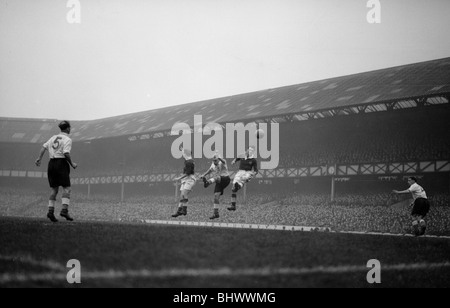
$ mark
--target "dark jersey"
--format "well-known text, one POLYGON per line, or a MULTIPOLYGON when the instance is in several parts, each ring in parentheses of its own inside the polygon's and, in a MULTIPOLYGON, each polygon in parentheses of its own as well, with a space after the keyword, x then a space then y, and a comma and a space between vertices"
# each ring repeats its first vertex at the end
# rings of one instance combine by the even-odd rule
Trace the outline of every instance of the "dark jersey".
POLYGON ((183 172, 186 175, 193 175, 195 172, 195 164, 193 159, 190 159, 185 161, 185 166, 183 172))
POLYGON ((257 174, 258 172, 258 164, 256 159, 255 158, 251 158, 243 159, 239 158, 235 161, 240 161, 240 165, 239 170, 250 171, 252 171, 252 168, 257 174))

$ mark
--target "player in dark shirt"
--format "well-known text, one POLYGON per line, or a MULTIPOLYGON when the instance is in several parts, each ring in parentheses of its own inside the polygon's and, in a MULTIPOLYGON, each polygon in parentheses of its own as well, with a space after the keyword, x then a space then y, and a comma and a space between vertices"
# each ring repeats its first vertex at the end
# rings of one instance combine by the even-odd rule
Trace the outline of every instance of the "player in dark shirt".
POLYGON ((245 153, 244 157, 233 160, 232 164, 235 164, 236 162, 240 162, 239 170, 235 176, 233 181, 231 206, 227 209, 231 211, 236 211, 236 206, 237 192, 244 187, 244 185, 250 181, 254 177, 258 174, 258 162, 254 157, 255 147, 251 146, 245 153))
POLYGON ((185 216, 187 215, 188 197, 190 193, 195 185, 196 181, 195 174, 195 163, 192 157, 191 151, 187 149, 183 149, 183 156, 185 160, 185 165, 183 171, 183 175, 173 180, 177 181, 182 180, 180 189, 181 193, 181 197, 178 208, 176 213, 171 216, 175 218, 182 215, 185 216))
POLYGON ((193 159, 187 159, 189 160, 185 160, 185 165, 183 171, 184 174, 187 175, 193 175, 195 170, 195 163, 193 159))
POLYGON ((254 158, 251 157, 247 158, 237 158, 235 162, 240 162, 240 165, 239 170, 244 171, 252 171, 254 168, 254 172, 257 173, 258 173, 257 160, 254 158))

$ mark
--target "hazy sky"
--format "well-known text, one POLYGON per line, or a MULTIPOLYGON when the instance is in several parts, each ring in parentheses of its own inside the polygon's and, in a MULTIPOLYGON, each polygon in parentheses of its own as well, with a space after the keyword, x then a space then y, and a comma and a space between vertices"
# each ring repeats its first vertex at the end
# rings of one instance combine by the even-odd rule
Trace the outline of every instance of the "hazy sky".
POLYGON ((450 25, 450 0, 381 0, 381 24, 368 24, 367 17, 367 0, 81 0, 81 24, 69 24, 66 19, 68 0, 0 0, 0 117, 50 118, 76 120, 90 120, 260 90, 440 58, 450 57, 450 41, 447 36, 450 25))

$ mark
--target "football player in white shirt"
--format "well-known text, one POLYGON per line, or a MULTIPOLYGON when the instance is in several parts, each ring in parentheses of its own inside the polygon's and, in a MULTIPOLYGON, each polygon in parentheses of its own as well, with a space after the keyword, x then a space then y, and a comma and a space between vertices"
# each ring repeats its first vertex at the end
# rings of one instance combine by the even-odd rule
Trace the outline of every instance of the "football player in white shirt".
POLYGON ((398 194, 411 194, 414 200, 412 212, 413 222, 412 221, 414 235, 421 236, 425 234, 426 228, 426 223, 424 219, 428 213, 430 209, 430 204, 425 191, 417 182, 417 178, 413 177, 408 178, 409 189, 402 191, 393 190, 393 193, 398 194))
POLYGON ((69 215, 68 208, 70 204, 71 187, 70 176, 70 165, 73 169, 77 169, 77 164, 72 161, 70 154, 72 146, 72 141, 69 135, 71 131, 71 124, 67 121, 62 121, 58 126, 60 127, 61 133, 50 138, 42 147, 38 158, 35 162, 36 166, 40 166, 44 153, 48 150, 50 160, 48 166, 48 178, 49 184, 52 190, 49 200, 49 206, 47 217, 53 222, 58 222, 54 214, 56 198, 61 185, 63 187, 62 202, 62 209, 60 216, 69 221, 73 221, 73 218, 69 215))
POLYGON ((220 196, 222 196, 225 190, 229 185, 231 181, 226 160, 220 157, 220 156, 217 152, 213 158, 213 162, 211 166, 205 174, 203 174, 201 178, 203 179, 205 188, 209 187, 211 184, 215 183, 214 198, 214 211, 213 216, 210 217, 211 220, 219 218, 219 212, 220 196), (206 177, 211 173, 213 174, 207 181, 206 177))

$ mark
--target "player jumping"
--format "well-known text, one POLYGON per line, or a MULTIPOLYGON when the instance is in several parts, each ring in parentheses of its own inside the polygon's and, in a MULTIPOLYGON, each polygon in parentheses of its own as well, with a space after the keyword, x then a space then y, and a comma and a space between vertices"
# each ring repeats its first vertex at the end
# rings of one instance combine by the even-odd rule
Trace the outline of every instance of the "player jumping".
POLYGON ((237 192, 244 187, 244 185, 248 182, 258 174, 258 162, 254 157, 255 147, 251 146, 246 152, 243 158, 238 158, 233 160, 232 164, 234 165, 236 162, 240 162, 239 170, 236 174, 233 181, 231 206, 227 208, 230 211, 236 211, 236 206, 237 192))
POLYGON ((430 209, 430 204, 425 191, 421 186, 417 184, 417 178, 413 177, 408 177, 408 183, 411 187, 407 190, 401 191, 394 190, 393 193, 398 194, 406 194, 411 193, 414 200, 412 212, 413 222, 412 221, 413 231, 414 235, 419 236, 424 236, 426 229, 426 223, 424 219, 428 213, 430 209))
POLYGON ((205 189, 211 185, 211 184, 216 183, 214 193, 214 211, 213 216, 210 217, 211 220, 219 218, 219 212, 220 196, 222 196, 226 187, 230 184, 231 181, 226 160, 221 158, 217 152, 213 159, 213 163, 206 173, 202 177, 204 184, 205 189), (206 180, 206 177, 212 173, 212 175, 209 180, 206 180))
POLYGON ((69 221, 73 221, 73 218, 69 214, 68 208, 70 203, 71 188, 70 175, 70 165, 73 169, 77 169, 77 164, 72 161, 70 154, 72 146, 72 141, 69 135, 71 131, 71 124, 67 121, 62 121, 59 126, 61 133, 50 138, 42 147, 38 158, 35 162, 36 166, 40 166, 44 154, 48 149, 50 160, 48 166, 48 178, 49 184, 52 190, 49 200, 49 207, 47 217, 53 222, 58 222, 54 214, 56 198, 61 185, 63 187, 62 202, 62 209, 60 216, 69 221))
POLYGON ((193 190, 196 182, 195 173, 195 163, 192 157, 191 151, 187 149, 181 149, 183 152, 183 156, 185 160, 185 166, 183 171, 183 175, 174 179, 176 181, 182 180, 180 189, 181 193, 181 197, 178 209, 176 213, 171 216, 175 218, 182 215, 185 216, 187 215, 188 197, 189 193, 193 190))

